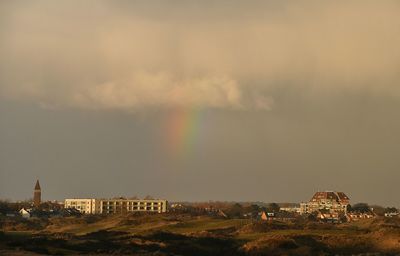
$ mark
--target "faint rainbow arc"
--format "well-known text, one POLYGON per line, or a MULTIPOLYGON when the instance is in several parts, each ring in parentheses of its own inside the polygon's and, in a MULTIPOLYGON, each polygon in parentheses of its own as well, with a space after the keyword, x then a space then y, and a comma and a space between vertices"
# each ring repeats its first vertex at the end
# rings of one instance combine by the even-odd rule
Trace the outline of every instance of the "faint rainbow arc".
POLYGON ((168 152, 175 158, 181 158, 193 154, 197 143, 199 139, 202 122, 202 118, 204 114, 204 111, 198 108, 191 107, 193 108, 183 108, 175 109, 172 114, 168 117, 167 124, 167 138, 168 152))

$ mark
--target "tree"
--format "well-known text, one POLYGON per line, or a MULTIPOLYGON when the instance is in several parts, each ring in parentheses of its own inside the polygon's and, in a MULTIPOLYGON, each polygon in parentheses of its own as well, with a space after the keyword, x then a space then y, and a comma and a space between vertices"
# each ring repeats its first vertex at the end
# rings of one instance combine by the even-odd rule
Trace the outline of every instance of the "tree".
POLYGON ((250 213, 252 217, 254 217, 258 215, 258 214, 261 210, 259 206, 255 204, 253 204, 244 208, 246 209, 244 210, 246 213, 250 213))
POLYGON ((40 209, 44 211, 57 210, 61 210, 63 207, 64 206, 56 202, 46 201, 48 202, 45 202, 41 203, 41 204, 39 208, 40 209))
POLYGON ((318 214, 317 212, 313 212, 313 213, 307 215, 307 220, 310 221, 316 221, 319 219, 317 218, 318 214))
POLYGON ((9 212, 17 212, 22 208, 29 208, 31 207, 31 203, 30 201, 12 202, 11 202, 7 200, 2 200, 4 201, 0 201, 0 213, 5 214, 9 212))
POLYGON ((234 204, 234 205, 227 210, 227 212, 230 217, 239 218, 243 216, 244 210, 241 204, 237 203, 234 204))
POLYGON ((269 205, 268 203, 267 210, 269 212, 279 212, 280 210, 280 206, 276 203, 270 203, 269 205))
POLYGON ((358 204, 354 204, 351 208, 351 211, 355 212, 366 213, 370 212, 371 211, 369 205, 366 203, 356 203, 358 204))
POLYGON ((373 210, 374 213, 379 216, 384 216, 384 215, 386 211, 387 210, 383 207, 378 205, 372 205, 374 206, 370 206, 373 210))
POLYGON ((388 207, 385 209, 385 213, 389 213, 398 212, 398 209, 394 207, 388 207))
POLYGON ((11 202, 5 201, 0 201, 0 212, 1 214, 5 214, 10 211, 12 210, 10 203, 11 202))

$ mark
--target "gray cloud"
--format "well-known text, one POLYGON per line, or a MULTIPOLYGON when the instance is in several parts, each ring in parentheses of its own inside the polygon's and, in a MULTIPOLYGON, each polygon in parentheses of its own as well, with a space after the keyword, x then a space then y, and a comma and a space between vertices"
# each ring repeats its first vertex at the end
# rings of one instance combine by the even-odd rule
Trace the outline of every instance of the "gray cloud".
POLYGON ((131 110, 145 107, 172 106, 176 105, 242 109, 247 108, 271 109, 273 100, 267 92, 269 88, 283 83, 295 86, 299 84, 311 90, 332 87, 378 91, 398 95, 400 52, 400 20, 399 16, 400 4, 396 1, 295 1, 222 1, 216 2, 192 1, 188 2, 172 1, 113 2, 109 1, 69 1, 63 2, 41 1, 30 2, 20 1, 1 1, 2 16, 0 52, 0 89, 3 97, 34 100, 46 106, 63 106, 87 108, 114 108, 131 110))

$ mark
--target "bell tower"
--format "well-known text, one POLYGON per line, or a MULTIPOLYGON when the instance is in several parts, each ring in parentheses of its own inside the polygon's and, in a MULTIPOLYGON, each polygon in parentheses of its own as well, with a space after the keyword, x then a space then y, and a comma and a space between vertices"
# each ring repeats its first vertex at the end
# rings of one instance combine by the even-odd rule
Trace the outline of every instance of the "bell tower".
POLYGON ((36 207, 36 208, 40 206, 41 202, 41 188, 39 182, 39 180, 37 180, 34 190, 34 194, 33 199, 34 207, 36 207))

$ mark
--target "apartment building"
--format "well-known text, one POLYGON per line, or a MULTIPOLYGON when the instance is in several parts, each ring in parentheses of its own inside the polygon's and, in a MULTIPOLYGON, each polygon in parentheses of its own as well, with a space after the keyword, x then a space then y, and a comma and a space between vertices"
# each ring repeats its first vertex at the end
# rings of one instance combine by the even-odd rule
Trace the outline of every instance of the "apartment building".
POLYGON ((151 212, 162 213, 167 211, 167 201, 159 199, 132 199, 119 198, 115 199, 65 199, 65 208, 74 208, 85 214, 113 214, 118 213, 141 212, 151 212))
POLYGON ((118 213, 135 212, 154 212, 161 213, 167 211, 167 200, 151 199, 142 199, 144 200, 136 199, 108 199, 106 200, 101 200, 100 203, 101 212, 108 214, 118 213))
POLYGON ((65 199, 64 209, 65 208, 74 208, 84 214, 99 214, 101 211, 100 204, 100 200, 96 199, 65 199))
POLYGON ((300 204, 300 212, 301 214, 317 212, 321 210, 327 210, 325 211, 340 213, 340 212, 347 213, 347 206, 349 205, 350 201, 349 197, 345 193, 341 192, 327 191, 322 192, 316 192, 309 202, 300 204))

